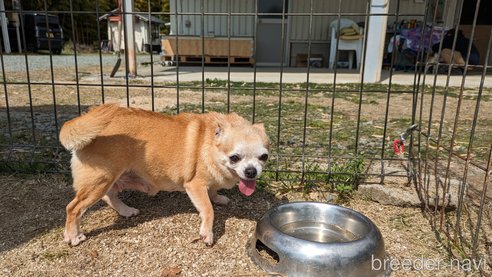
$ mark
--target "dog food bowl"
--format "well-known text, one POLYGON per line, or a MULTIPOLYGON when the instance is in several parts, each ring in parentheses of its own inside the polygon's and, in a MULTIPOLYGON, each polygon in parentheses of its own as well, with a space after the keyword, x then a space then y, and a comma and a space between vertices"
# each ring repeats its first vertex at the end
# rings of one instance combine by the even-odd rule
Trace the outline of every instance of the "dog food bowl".
POLYGON ((363 276, 367 277, 376 276, 387 276, 391 273, 384 269, 388 269, 383 239, 380 232, 373 222, 363 215, 353 210, 335 205, 312 202, 295 202, 278 206, 269 210, 257 224, 254 235, 249 239, 247 247, 248 254, 253 261, 267 272, 284 274, 291 277, 296 276, 363 276))

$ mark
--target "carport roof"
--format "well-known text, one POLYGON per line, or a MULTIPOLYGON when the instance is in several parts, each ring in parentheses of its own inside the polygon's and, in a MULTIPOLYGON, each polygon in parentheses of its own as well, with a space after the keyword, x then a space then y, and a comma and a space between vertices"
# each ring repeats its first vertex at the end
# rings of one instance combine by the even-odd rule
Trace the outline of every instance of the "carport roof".
MULTIPOLYGON (((149 22, 149 17, 151 22, 152 23, 161 24, 165 24, 165 22, 158 18, 154 16, 150 15, 150 18, 148 13, 139 12, 133 14, 141 20, 142 20, 146 22, 149 22)), ((110 12, 99 17, 99 20, 107 20, 109 17, 118 16, 118 9, 116 8, 110 12)))

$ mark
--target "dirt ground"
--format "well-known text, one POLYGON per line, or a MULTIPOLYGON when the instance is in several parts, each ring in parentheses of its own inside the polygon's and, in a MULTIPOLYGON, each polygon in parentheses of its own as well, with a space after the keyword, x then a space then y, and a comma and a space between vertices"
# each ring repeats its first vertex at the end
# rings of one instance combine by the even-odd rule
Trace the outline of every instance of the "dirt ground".
MULTIPOLYGON (((214 206, 216 216, 214 225, 215 245, 208 247, 198 240, 199 216, 187 196, 181 193, 160 193, 153 197, 131 192, 120 195, 126 203, 139 209, 141 213, 136 217, 125 219, 101 202, 90 209, 82 219, 82 228, 89 239, 76 247, 70 247, 63 242, 63 226, 65 218, 65 207, 74 195, 69 178, 63 175, 0 175, 0 276, 257 276, 270 276, 254 264, 246 254, 246 242, 253 233, 256 221, 270 208, 283 202, 302 200, 325 201, 326 197, 316 193, 308 195, 291 191, 282 195, 273 189, 260 189, 248 198, 239 194, 236 189, 224 192, 233 201, 227 206, 214 206)), ((386 249, 395 269, 391 276, 478 276, 478 271, 467 271, 468 267, 459 267, 436 237, 420 208, 387 206, 372 202, 356 195, 354 199, 345 205, 365 214, 381 229, 386 245, 386 249), (413 262, 412 266, 403 268, 400 262, 413 262), (427 268, 421 268, 422 262, 426 262, 427 268)), ((78 101, 83 108, 101 102, 100 88, 73 85, 76 77, 56 68, 54 75, 57 85, 33 85, 29 88, 25 85, 7 84, 8 93, 0 96, 0 111, 5 114, 5 95, 8 95, 14 132, 22 134, 30 122, 29 103, 33 104, 37 127, 51 134, 53 126, 51 112, 55 93, 60 123, 76 114, 78 101), (72 85, 63 85, 66 81, 72 85)), ((487 89, 478 118, 477 138, 473 150, 477 153, 486 153, 490 145, 491 91, 487 89)), ((378 124, 385 119, 386 98, 366 94, 362 110, 362 121, 373 128, 381 128, 378 124)), ((389 120, 409 119, 412 112, 412 96, 408 94, 393 94, 390 100, 388 114, 389 120)), ((105 101, 127 104, 125 80, 105 81, 105 101)), ((176 104, 176 88, 157 88, 154 102, 157 111, 172 109, 176 104)), ((150 109, 152 100, 148 87, 132 87, 129 93, 131 106, 150 109)), ((358 102, 348 96, 336 99, 336 110, 351 119, 356 119, 358 102)), ((456 96, 447 99, 444 130, 450 133, 458 102, 456 96)), ((461 104, 460 121, 472 121, 477 98, 465 98, 461 104)), ((182 106, 201 103, 201 93, 183 87, 179 93, 182 106)), ((426 94, 422 110, 425 115, 431 110, 441 111, 445 102, 440 90, 430 106, 430 95, 426 94)), ((223 90, 207 89, 205 103, 225 103, 227 97, 223 90)), ((331 107, 331 97, 321 94, 311 96, 310 101, 321 107, 331 107)), ((278 105, 278 95, 258 94, 257 102, 267 105, 278 105)), ((50 71, 31 72, 31 82, 44 82, 51 79, 50 71)), ((252 101, 251 95, 234 94, 232 102, 237 105, 249 105, 252 101)), ((466 145, 470 128, 458 128, 457 145, 466 145)), ((303 96, 292 93, 284 97, 284 103, 304 103, 303 96)), ((9 80, 24 81, 24 72, 8 74, 9 80)), ((89 75, 100 70, 96 68, 84 69, 83 75, 89 75)), ((134 80, 133 85, 146 85, 144 81, 134 80)), ((396 132, 405 127, 397 125, 390 130, 396 132)), ((485 257, 489 266, 486 270, 491 271, 489 257, 485 257)), ((434 130, 440 126, 433 124, 430 128, 434 130)), ((475 97, 476 91, 467 92, 475 97)))
MULTIPOLYGON (((240 195, 236 189, 223 192, 233 200, 228 206, 214 206, 216 216, 214 226, 215 244, 210 248, 198 240, 199 216, 185 193, 162 193, 152 197, 139 193, 131 192, 121 194, 123 200, 141 211, 140 215, 127 219, 119 217, 116 212, 101 202, 90 209, 82 219, 82 228, 89 239, 76 247, 71 247, 64 243, 62 234, 65 215, 65 207, 74 195, 67 176, 61 175, 0 176, 0 275, 5 276, 270 276, 255 265, 246 254, 246 242, 253 233, 256 221, 270 208, 284 202, 302 200, 323 200, 321 194, 314 193, 309 195, 294 193, 276 195, 268 189, 259 189, 249 198, 240 195)), ((468 272, 453 266, 442 245, 438 244, 428 223, 418 208, 406 208, 382 205, 356 197, 347 206, 364 214, 374 221, 383 234, 388 255, 395 262, 393 276, 461 276, 468 272), (440 267, 421 268, 417 262, 412 268, 397 267, 397 263, 404 261, 441 261, 440 267)), ((475 270, 467 276, 479 276, 475 270)))

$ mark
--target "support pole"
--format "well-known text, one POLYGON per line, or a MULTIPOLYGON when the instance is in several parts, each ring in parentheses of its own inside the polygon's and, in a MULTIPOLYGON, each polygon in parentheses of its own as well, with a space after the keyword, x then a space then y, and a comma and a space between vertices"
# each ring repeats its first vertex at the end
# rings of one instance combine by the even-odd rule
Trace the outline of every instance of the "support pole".
POLYGON ((4 47, 4 52, 7 53, 11 53, 11 50, 9 37, 8 30, 6 13, 5 9, 4 0, 0 0, 0 22, 2 30, 3 39, 4 47))
POLYGON ((382 66, 383 62, 383 57, 385 45, 384 45, 386 33, 388 16, 387 15, 389 8, 389 0, 371 0, 371 4, 369 21, 367 31, 364 32, 367 34, 367 44, 365 58, 364 75, 364 82, 372 83, 379 82, 381 79, 382 66), (385 14, 383 15, 372 15, 374 14, 385 14))
POLYGON ((125 29, 126 47, 125 51, 126 59, 128 63, 128 77, 137 77, 137 66, 135 48, 135 39, 134 32, 135 34, 134 23, 134 0, 123 0, 124 4, 124 19, 125 29))

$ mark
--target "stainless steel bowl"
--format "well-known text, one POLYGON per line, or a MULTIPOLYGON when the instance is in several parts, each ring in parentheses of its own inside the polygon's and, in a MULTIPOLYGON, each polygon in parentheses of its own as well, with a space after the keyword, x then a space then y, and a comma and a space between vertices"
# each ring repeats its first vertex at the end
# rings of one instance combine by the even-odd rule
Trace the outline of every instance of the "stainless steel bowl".
POLYGON ((350 209, 330 204, 311 202, 295 202, 278 206, 271 209, 265 214, 257 224, 255 232, 248 242, 247 248, 248 254, 255 263, 268 272, 273 273, 281 273, 291 276, 362 276, 366 277, 377 276, 386 276, 390 274, 385 253, 384 242, 380 232, 373 222, 363 215, 350 209))

